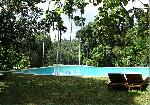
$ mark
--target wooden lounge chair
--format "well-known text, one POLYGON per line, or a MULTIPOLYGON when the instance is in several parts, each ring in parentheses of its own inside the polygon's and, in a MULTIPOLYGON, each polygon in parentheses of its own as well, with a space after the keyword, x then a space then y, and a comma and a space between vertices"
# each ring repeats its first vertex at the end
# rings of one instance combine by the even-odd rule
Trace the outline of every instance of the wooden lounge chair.
POLYGON ((144 84, 144 81, 141 74, 125 74, 127 79, 126 87, 127 85, 128 89, 135 88, 140 88, 141 91, 144 84))
POLYGON ((125 86, 126 80, 124 76, 124 74, 118 73, 108 73, 109 78, 110 82, 108 85, 109 90, 113 88, 116 89, 114 88, 119 89, 126 89, 126 84, 125 86))

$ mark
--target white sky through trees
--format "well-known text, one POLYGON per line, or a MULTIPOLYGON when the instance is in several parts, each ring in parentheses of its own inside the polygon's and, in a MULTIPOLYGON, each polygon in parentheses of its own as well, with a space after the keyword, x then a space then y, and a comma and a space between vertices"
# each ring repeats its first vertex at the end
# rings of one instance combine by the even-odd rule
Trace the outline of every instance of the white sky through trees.
MULTIPOLYGON (((80 28, 79 26, 75 26, 74 21, 72 21, 72 33, 71 30, 71 24, 68 18, 69 17, 63 14, 62 17, 64 22, 64 26, 68 27, 67 28, 67 32, 66 33, 62 33, 62 39, 70 39, 70 35, 72 39, 74 39, 76 35, 76 32, 81 29, 80 28)), ((85 24, 86 25, 90 22, 94 21, 95 17, 93 16, 96 16, 98 13, 98 7, 93 5, 91 2, 90 4, 85 7, 85 12, 83 16, 85 19, 86 17, 85 24)), ((135 0, 135 2, 132 2, 132 0, 130 0, 127 6, 125 7, 128 9, 130 9, 134 7, 132 6, 139 8, 144 8, 143 4, 149 4, 149 0, 135 0)), ((44 11, 48 9, 49 2, 47 1, 46 3, 38 4, 38 8, 39 7, 44 9, 44 11)), ((51 29, 51 39, 54 40, 56 36, 56 41, 57 39, 57 31, 54 31, 54 33, 51 29)), ((74 16, 80 16, 80 12, 78 10, 75 14, 74 12, 74 16)), ((51 7, 50 9, 54 8, 53 7, 52 2, 50 6, 51 7)))

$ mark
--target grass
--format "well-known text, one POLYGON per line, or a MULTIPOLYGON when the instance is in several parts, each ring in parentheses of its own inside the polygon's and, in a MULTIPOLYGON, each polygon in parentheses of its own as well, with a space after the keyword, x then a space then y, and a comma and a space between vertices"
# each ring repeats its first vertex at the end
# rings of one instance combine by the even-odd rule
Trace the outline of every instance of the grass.
POLYGON ((143 91, 144 92, 134 90, 132 91, 121 91, 117 90, 109 91, 107 87, 108 82, 108 78, 104 77, 90 78, 72 77, 66 76, 68 77, 58 76, 43 76, 33 75, 13 74, 9 74, 5 79, 5 80, 0 81, 0 105, 42 105, 40 104, 49 105, 148 105, 149 93, 147 90, 143 91))

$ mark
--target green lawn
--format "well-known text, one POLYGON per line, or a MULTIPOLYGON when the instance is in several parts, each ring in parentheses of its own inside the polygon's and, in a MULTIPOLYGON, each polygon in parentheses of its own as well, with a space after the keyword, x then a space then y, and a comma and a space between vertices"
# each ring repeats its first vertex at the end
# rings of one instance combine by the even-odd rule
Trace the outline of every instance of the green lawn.
POLYGON ((51 76, 35 76, 31 75, 9 74, 5 79, 5 80, 0 81, 0 105, 42 105, 40 104, 49 105, 79 105, 147 105, 149 100, 149 93, 147 90, 143 91, 144 92, 134 90, 132 91, 116 91, 118 90, 109 91, 107 87, 108 82, 108 78, 104 77, 91 78, 71 77, 51 76))

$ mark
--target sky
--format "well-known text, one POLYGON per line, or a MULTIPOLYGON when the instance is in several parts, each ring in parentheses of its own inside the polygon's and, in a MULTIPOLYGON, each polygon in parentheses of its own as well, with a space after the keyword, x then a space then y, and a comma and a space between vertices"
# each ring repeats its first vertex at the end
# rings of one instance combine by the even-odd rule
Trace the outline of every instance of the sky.
MULTIPOLYGON (((64 26, 67 26, 67 32, 63 33, 62 35, 62 39, 64 39, 64 38, 69 40, 71 35, 71 39, 75 39, 76 33, 79 29, 80 31, 80 27, 79 26, 75 26, 74 22, 71 23, 73 23, 72 26, 72 33, 70 28, 71 26, 71 24, 67 16, 66 15, 62 15, 62 18, 64 22, 64 26)), ((95 17, 98 13, 98 7, 96 6, 92 6, 94 5, 90 3, 90 4, 85 7, 85 12, 83 16, 85 19, 86 17, 85 24, 86 25, 90 22, 94 21, 95 17)), ((143 8, 143 6, 141 2, 139 2, 139 0, 135 0, 137 1, 132 3, 132 0, 130 0, 127 6, 126 5, 126 9, 130 9, 134 6, 135 7, 143 8)), ((37 6, 44 9, 42 10, 46 10, 48 7, 49 2, 45 2, 47 3, 40 4, 37 6)), ((54 40, 56 36, 56 40, 57 38, 57 31, 51 31, 51 39, 54 40)), ((141 0, 144 4, 149 4, 149 0, 141 0)), ((74 17, 75 15, 80 16, 80 12, 79 11, 75 13, 74 12, 74 17)), ((52 6, 53 5, 49 6, 52 7, 52 6)))
MULTIPOLYGON (((73 25, 72 23, 72 33, 71 30, 71 24, 67 16, 63 15, 62 17, 64 21, 64 25, 69 27, 67 27, 67 32, 65 33, 63 33, 62 38, 70 39, 70 35, 72 39, 74 39, 77 31, 81 29, 81 27, 77 26, 76 27, 74 23, 72 20, 73 25)), ((85 8, 85 12, 83 16, 85 19, 86 17, 85 24, 86 25, 90 22, 94 21, 94 15, 95 17, 98 13, 98 7, 95 7, 91 4, 90 4, 85 8)), ((75 13, 74 16, 80 16, 80 12, 79 11, 75 13)))

